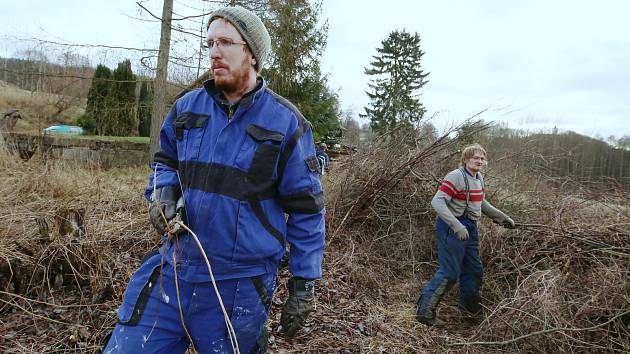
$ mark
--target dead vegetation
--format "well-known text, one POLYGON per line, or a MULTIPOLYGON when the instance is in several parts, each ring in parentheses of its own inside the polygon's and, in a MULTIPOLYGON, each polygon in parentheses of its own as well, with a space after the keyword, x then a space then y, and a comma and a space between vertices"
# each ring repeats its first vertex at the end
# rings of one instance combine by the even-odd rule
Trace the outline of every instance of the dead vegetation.
MULTIPOLYGON (((510 165, 509 158, 493 165, 486 175, 490 201, 509 212, 521 225, 517 230, 506 230, 482 221, 482 259, 487 270, 482 293, 486 317, 481 323, 470 323, 457 312, 455 288, 443 302, 440 314, 449 324, 444 330, 428 329, 414 320, 414 305, 421 286, 430 278, 437 266, 433 233, 434 217, 429 204, 439 179, 454 166, 453 156, 460 141, 414 136, 367 147, 333 165, 332 173, 324 176, 327 199, 328 238, 323 279, 317 284, 318 306, 305 331, 290 342, 277 335, 281 304, 286 297, 285 280, 288 273, 283 269, 268 325, 271 331, 270 353, 395 353, 454 352, 492 353, 507 352, 628 352, 630 348, 630 211, 628 186, 610 184, 604 189, 587 188, 569 181, 547 185, 544 176, 532 180, 527 171, 510 165)), ((4 154, 0 160, 0 193, 0 334, 0 351, 8 353, 51 352, 98 352, 115 321, 115 313, 127 282, 143 254, 156 246, 156 238, 146 218, 146 205, 141 195, 149 171, 143 168, 106 170, 88 169, 35 158, 25 162, 4 154)))
POLYGON ((85 104, 85 99, 78 98, 64 93, 61 89, 58 94, 24 90, 10 84, 0 81, 0 113, 4 113, 12 109, 16 109, 20 110, 23 119, 19 120, 15 128, 18 131, 39 131, 51 124, 74 124, 75 118, 83 113, 85 104))
MULTIPOLYGON (((445 330, 428 329, 414 321, 415 302, 422 285, 429 280, 437 266, 433 236, 434 215, 430 210, 429 202, 437 187, 436 180, 457 164, 457 160, 449 157, 459 143, 444 138, 408 149, 409 144, 392 143, 365 150, 343 162, 342 172, 336 176, 328 195, 328 212, 332 215, 330 236, 331 248, 349 252, 342 261, 351 282, 370 298, 369 317, 380 318, 378 335, 364 337, 365 352, 425 352, 461 351, 482 353, 493 352, 627 352, 630 348, 630 204, 630 187, 602 181, 599 189, 568 179, 546 183, 551 179, 525 163, 526 169, 496 155, 497 162, 486 175, 490 201, 510 213, 521 226, 515 230, 506 230, 493 225, 486 219, 481 222, 482 258, 486 271, 482 293, 486 319, 477 324, 466 322, 457 309, 456 289, 444 300, 440 314, 449 324, 445 330)), ((421 137, 418 141, 431 141, 421 137)))
POLYGON ((0 339, 0 352, 51 352, 68 350, 95 351, 114 322, 114 311, 130 275, 142 254, 155 245, 155 240, 143 221, 146 208, 140 192, 145 179, 142 169, 111 171, 90 170, 54 161, 45 161, 35 158, 25 162, 16 157, 3 154, 0 164, 4 172, 0 178, 1 207, 0 246, 0 324, 3 335, 0 339))

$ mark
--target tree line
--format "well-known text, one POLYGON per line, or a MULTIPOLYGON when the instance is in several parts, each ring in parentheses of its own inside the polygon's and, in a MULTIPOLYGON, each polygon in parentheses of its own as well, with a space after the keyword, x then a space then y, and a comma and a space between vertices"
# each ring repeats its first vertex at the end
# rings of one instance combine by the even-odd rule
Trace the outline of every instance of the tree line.
POLYGON ((150 130, 150 110, 152 98, 152 81, 142 79, 138 97, 136 93, 137 79, 132 70, 131 61, 127 59, 119 63, 116 69, 112 71, 106 66, 100 63, 96 68, 88 94, 85 113, 77 119, 77 124, 89 133, 99 135, 126 136, 136 135, 141 136, 149 136, 150 130))
POLYGON ((57 94, 62 93, 78 97, 84 98, 90 85, 89 80, 94 73, 94 68, 90 67, 89 63, 86 58, 67 52, 63 53, 58 63, 51 62, 44 52, 36 50, 29 50, 22 53, 25 58, 0 58, 0 80, 25 90, 57 94))
MULTIPOLYGON (((416 130, 419 136, 437 137, 436 129, 423 119, 427 110, 422 101, 421 91, 428 81, 429 73, 423 69, 423 52, 420 35, 403 29, 391 31, 381 43, 364 72, 370 78, 367 93, 370 101, 358 115, 368 120, 368 125, 361 126, 354 118, 355 112, 342 110, 338 95, 327 83, 327 75, 321 71, 321 58, 327 43, 328 25, 320 20, 322 8, 320 0, 234 0, 215 3, 211 6, 240 5, 258 13, 268 27, 272 40, 272 51, 261 75, 268 81, 269 87, 295 104, 312 123, 316 140, 338 139, 343 130, 345 142, 356 145, 363 139, 378 136, 390 136, 395 138, 398 133, 416 130)), ((103 135, 150 135, 153 86, 151 79, 139 78, 132 73, 130 60, 122 61, 113 71, 102 64, 94 70, 74 59, 74 64, 48 71, 94 74, 87 96, 86 113, 77 120, 87 131, 103 135)), ((495 127, 490 135, 478 138, 491 144, 493 150, 508 152, 526 145, 544 157, 544 165, 554 174, 593 178, 604 176, 624 177, 630 175, 630 163, 627 151, 630 146, 627 136, 611 142, 614 146, 573 133, 549 134, 525 134, 502 127, 495 127)), ((16 68, 20 66, 22 71, 41 72, 42 60, 5 60, 0 66, 16 68)), ((15 81, 32 89, 44 85, 31 76, 13 77, 9 70, 2 73, 8 82, 15 81)), ((210 9, 195 23, 204 29, 210 9)), ((191 42, 204 39, 202 29, 191 42)), ((463 126, 461 135, 466 136, 464 130, 472 127, 463 126)))
MULTIPOLYGON (((547 177, 550 181, 557 180, 561 183, 567 178, 575 182, 592 182, 605 185, 609 182, 630 184, 630 146, 612 145, 604 141, 570 131, 560 132, 556 129, 550 132, 531 132, 509 128, 505 126, 495 124, 475 135, 469 136, 469 140, 461 143, 479 142, 491 152, 490 165, 495 166, 495 160, 504 160, 515 171, 525 171, 530 176, 547 177)), ((486 123, 479 121, 463 126, 460 133, 462 135, 486 123)))
MULTIPOLYGON (((345 117, 337 92, 328 85, 326 74, 321 71, 321 59, 327 43, 328 25, 320 20, 322 0, 247 0, 219 2, 215 6, 240 5, 258 13, 268 27, 272 40, 272 51, 261 75, 267 79, 270 88, 291 101, 313 125, 315 140, 340 139, 343 126, 349 125, 354 130, 353 120, 345 117)), ((395 131, 398 125, 416 125, 422 118, 426 110, 421 102, 419 90, 426 84, 427 73, 422 70, 421 60, 424 53, 420 48, 420 36, 416 33, 409 33, 404 30, 390 32, 378 50, 379 55, 375 56, 370 68, 365 68, 365 73, 372 77, 368 94, 372 101, 361 116, 369 118, 371 130, 378 134, 389 131, 395 131)), ((141 87, 137 90, 136 78, 131 69, 131 62, 125 59, 113 71, 101 63, 96 69, 90 68, 89 61, 80 65, 86 77, 93 73, 90 89, 84 91, 80 95, 87 98, 86 112, 76 122, 89 132, 101 135, 137 135, 146 136, 151 117, 147 105, 151 105, 153 85, 145 80, 139 80, 141 87)), ((55 76, 58 71, 33 76, 23 75, 28 72, 42 73, 41 64, 47 60, 22 60, 22 83, 30 89, 38 90, 38 77, 55 76)), ((66 71, 79 72, 69 67, 66 71)), ((21 76, 16 69, 16 78, 21 76)), ((207 21, 204 17, 199 23, 207 21)))

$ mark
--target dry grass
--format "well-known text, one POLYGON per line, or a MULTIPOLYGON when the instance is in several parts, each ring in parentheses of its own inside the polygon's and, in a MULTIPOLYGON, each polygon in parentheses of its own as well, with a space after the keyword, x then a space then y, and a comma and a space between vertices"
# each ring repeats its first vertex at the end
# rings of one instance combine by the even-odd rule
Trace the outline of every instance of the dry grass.
POLYGON ((62 95, 24 90, 4 82, 0 80, 0 113, 4 113, 10 109, 19 109, 23 118, 17 122, 16 131, 21 131, 40 130, 53 123, 73 124, 75 118, 84 112, 85 99, 79 99, 72 97, 67 97, 62 95), (55 121, 48 120, 57 110, 55 104, 65 100, 72 105, 55 121))
POLYGON ((414 322, 415 302, 422 285, 429 280, 437 266, 433 236, 434 215, 428 204, 436 189, 435 176, 443 176, 448 169, 439 161, 447 161, 446 151, 432 151, 427 157, 427 147, 405 148, 399 145, 366 150, 344 162, 343 172, 334 181, 328 199, 334 249, 352 249, 352 256, 345 258, 345 266, 352 282, 372 298, 369 303, 383 305, 371 307, 374 317, 381 318, 379 335, 364 338, 364 343, 375 343, 366 353, 382 346, 381 352, 402 353, 460 351, 481 353, 496 352, 627 352, 630 348, 630 284, 628 275, 630 267, 630 210, 627 205, 630 195, 630 187, 614 185, 601 194, 568 179, 560 188, 551 188, 543 179, 534 179, 525 170, 499 164, 490 171, 487 188, 494 191, 490 197, 496 205, 509 212, 522 226, 515 230, 506 230, 493 225, 485 218, 480 225, 482 257, 486 270, 482 295, 486 318, 479 324, 467 323, 457 310, 456 287, 443 301, 440 314, 448 323, 445 330, 428 329, 414 322), (378 194, 368 205, 353 209, 359 195, 372 195, 380 185, 374 181, 389 179, 398 173, 397 169, 424 153, 425 157, 388 192, 378 194), (343 223, 339 230, 334 227, 343 223))
POLYGON ((55 161, 42 161, 37 156, 26 162, 3 154, 0 167, 4 172, 0 178, 1 208, 0 245, 0 316, 3 337, 0 341, 0 352, 42 352, 80 348, 87 350, 98 347, 108 329, 115 321, 113 314, 130 275, 137 265, 142 254, 155 245, 155 238, 145 220, 146 205, 140 194, 147 171, 141 168, 112 171, 89 170, 55 161), (83 211, 85 216, 85 232, 69 232, 60 226, 68 211, 83 211), (38 221, 48 226, 48 231, 38 226, 38 221))
MULTIPOLYGON (((328 241, 324 263, 324 278, 317 283, 318 309, 300 336, 290 342, 277 335, 281 304, 287 295, 284 280, 289 274, 283 269, 268 326, 271 330, 270 353, 397 353, 454 352, 489 353, 518 352, 627 352, 630 348, 630 285, 628 274, 630 267, 630 214, 627 205, 630 190, 617 186, 604 195, 582 190, 563 191, 503 174, 514 169, 495 167, 489 180, 493 203, 509 211, 523 226, 516 230, 503 230, 484 220, 481 224, 482 259, 487 269, 483 294, 486 319, 477 325, 466 321, 456 309, 456 288, 443 301, 440 314, 449 323, 445 329, 431 329, 417 323, 414 318, 415 301, 422 284, 430 278, 437 266, 433 234, 434 216, 428 204, 435 190, 436 180, 454 165, 449 157, 457 142, 445 141, 404 148, 378 144, 333 165, 333 172, 326 176, 328 241)), ((9 353, 38 352, 98 352, 115 321, 115 314, 130 274, 137 268, 141 255, 156 246, 156 238, 146 218, 146 206, 141 194, 149 171, 143 168, 104 170, 83 168, 36 158, 26 162, 4 155, 0 157, 0 194, 0 333, 0 351, 9 353), (85 232, 70 232, 58 226, 59 215, 67 215, 68 210, 84 210, 85 232), (50 229, 43 233, 36 220, 45 220, 50 229)))

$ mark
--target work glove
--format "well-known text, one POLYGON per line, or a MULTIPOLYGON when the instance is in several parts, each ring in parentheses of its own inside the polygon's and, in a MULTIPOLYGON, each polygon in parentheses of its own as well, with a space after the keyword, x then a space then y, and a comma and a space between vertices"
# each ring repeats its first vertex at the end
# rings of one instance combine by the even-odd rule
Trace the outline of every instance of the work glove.
POLYGON ((309 314, 315 310, 314 280, 296 277, 292 277, 288 282, 287 286, 289 291, 289 296, 284 305, 280 321, 282 327, 281 332, 284 336, 289 338, 294 337, 299 330, 303 327, 309 314))
POLYGON ((179 186, 167 186, 156 189, 149 206, 149 216, 152 223, 157 232, 161 235, 168 234, 174 236, 182 232, 183 230, 177 222, 182 220, 184 208, 184 203, 179 186))
POLYGON ((469 233, 466 227, 464 227, 455 232, 459 240, 464 241, 469 239, 469 233))
POLYGON ((516 228, 515 223, 510 217, 506 216, 505 217, 501 224, 502 224, 502 226, 508 229, 512 229, 516 228))

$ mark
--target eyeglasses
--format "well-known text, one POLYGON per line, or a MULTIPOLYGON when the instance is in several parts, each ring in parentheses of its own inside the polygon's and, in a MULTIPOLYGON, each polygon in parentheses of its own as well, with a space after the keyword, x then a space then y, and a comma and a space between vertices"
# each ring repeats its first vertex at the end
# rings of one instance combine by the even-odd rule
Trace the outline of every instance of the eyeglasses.
POLYGON ((235 45, 244 45, 248 44, 246 42, 238 41, 228 38, 219 38, 215 39, 211 39, 207 41, 206 46, 209 49, 213 48, 216 43, 217 48, 220 49, 227 49, 231 48, 235 45))

